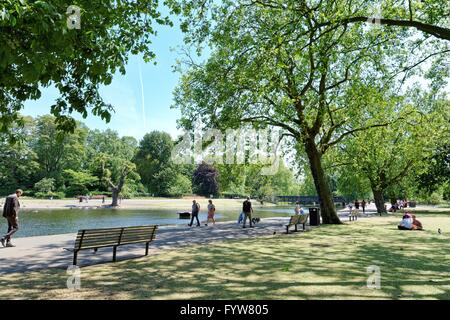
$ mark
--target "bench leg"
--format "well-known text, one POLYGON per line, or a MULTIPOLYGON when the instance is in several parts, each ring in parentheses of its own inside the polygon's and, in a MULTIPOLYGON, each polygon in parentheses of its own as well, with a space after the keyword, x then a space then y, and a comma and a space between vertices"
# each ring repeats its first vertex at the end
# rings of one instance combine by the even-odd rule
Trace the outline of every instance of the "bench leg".
POLYGON ((306 231, 306 223, 304 223, 303 226, 303 231, 306 231))
POLYGON ((146 243, 146 248, 145 255, 147 256, 148 255, 149 247, 149 242, 146 243))
POLYGON ((113 262, 116 262, 116 256, 117 246, 114 246, 113 249, 113 262))
POLYGON ((297 224, 295 224, 295 232, 298 232, 297 224))
POLYGON ((289 234, 289 226, 286 226, 286 234, 289 234))
POLYGON ((77 259, 78 251, 74 251, 73 261, 73 265, 77 265, 77 259))

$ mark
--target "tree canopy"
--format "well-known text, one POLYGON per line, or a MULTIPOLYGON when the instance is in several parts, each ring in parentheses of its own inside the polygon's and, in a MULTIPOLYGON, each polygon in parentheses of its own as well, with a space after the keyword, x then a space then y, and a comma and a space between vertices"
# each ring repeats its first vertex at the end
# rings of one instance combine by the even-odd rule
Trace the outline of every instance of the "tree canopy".
POLYGON ((142 54, 146 62, 156 58, 151 48, 152 37, 156 35, 155 24, 172 25, 171 21, 159 12, 159 0, 143 0, 139 1, 127 0, 116 1, 90 0, 81 0, 70 2, 59 0, 5 0, 0 3, 0 85, 0 132, 11 134, 12 123, 20 121, 19 112, 23 107, 24 100, 33 99, 40 99, 42 88, 53 86, 59 91, 59 97, 50 109, 60 129, 72 131, 76 126, 71 114, 78 111, 85 119, 89 112, 109 122, 114 107, 104 102, 98 91, 100 86, 110 84, 116 71, 125 74, 125 67, 130 54, 142 54), (77 5, 80 10, 81 28, 70 28, 67 22, 69 5, 77 5))

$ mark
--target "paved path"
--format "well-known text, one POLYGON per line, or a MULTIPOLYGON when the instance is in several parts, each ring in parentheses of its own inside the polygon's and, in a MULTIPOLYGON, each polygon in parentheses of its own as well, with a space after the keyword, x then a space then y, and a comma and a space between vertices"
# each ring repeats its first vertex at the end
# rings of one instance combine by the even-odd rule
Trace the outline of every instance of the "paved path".
MULTIPOLYGON (((19 238, 12 240, 17 247, 11 248, 4 248, 0 246, 0 275, 9 273, 30 271, 51 268, 65 269, 72 264, 73 253, 62 249, 73 247, 76 233, 55 235, 19 238)), ((279 233, 284 232, 289 217, 283 218, 264 218, 253 228, 242 229, 241 225, 231 222, 218 223, 214 226, 188 227, 184 225, 170 226, 161 226, 158 231, 156 239, 150 246, 149 255, 154 254, 163 250, 174 249, 195 244, 203 244, 230 239, 239 239, 273 235, 274 232, 279 233)), ((112 261, 112 248, 100 248, 96 254, 89 250, 81 251, 78 256, 78 264, 82 266, 108 262, 112 261)), ((117 261, 144 256, 145 244, 138 244, 119 247, 117 251, 117 261)), ((349 210, 342 210, 338 212, 344 222, 349 210)))
MULTIPOLYGON (((20 272, 52 268, 60 268, 65 269, 72 264, 73 253, 62 249, 73 247, 76 233, 56 235, 19 238, 13 240, 16 247, 12 248, 4 248, 0 246, 0 276, 7 273, 20 272)), ((235 223, 218 223, 214 226, 189 227, 185 226, 163 226, 159 228, 156 239, 150 246, 150 255, 164 250, 177 248, 194 244, 202 244, 229 239, 237 239, 272 235, 276 232, 283 232, 287 218, 268 218, 262 220, 253 228, 243 229, 235 223)), ((96 254, 89 250, 79 252, 78 264, 82 266, 112 261, 112 248, 100 248, 96 254)), ((117 253, 118 261, 143 256, 145 249, 145 244, 138 244, 119 247, 117 253)))

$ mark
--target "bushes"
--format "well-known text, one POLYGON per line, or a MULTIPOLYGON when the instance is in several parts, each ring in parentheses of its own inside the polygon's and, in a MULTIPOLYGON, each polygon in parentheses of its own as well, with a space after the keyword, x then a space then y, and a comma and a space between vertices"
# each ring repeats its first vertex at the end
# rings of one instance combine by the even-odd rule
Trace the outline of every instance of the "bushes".
POLYGON ((65 196, 64 192, 36 192, 34 195, 34 197, 41 199, 51 199, 49 198, 56 199, 64 199, 65 197, 65 196))
POLYGON ((169 188, 169 195, 173 197, 181 197, 185 194, 191 194, 192 192, 192 185, 190 179, 184 175, 178 174, 172 185, 169 188))

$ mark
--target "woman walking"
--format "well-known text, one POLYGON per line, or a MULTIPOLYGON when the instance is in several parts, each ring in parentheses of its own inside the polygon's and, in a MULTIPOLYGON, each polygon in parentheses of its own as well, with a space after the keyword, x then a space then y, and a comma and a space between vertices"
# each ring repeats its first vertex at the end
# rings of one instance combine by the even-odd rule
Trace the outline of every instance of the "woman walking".
POLYGON ((215 206, 212 202, 212 200, 207 201, 209 202, 208 207, 207 205, 208 213, 207 220, 205 226, 209 225, 208 224, 208 222, 212 221, 213 225, 215 225, 215 221, 214 217, 215 211, 215 206))

